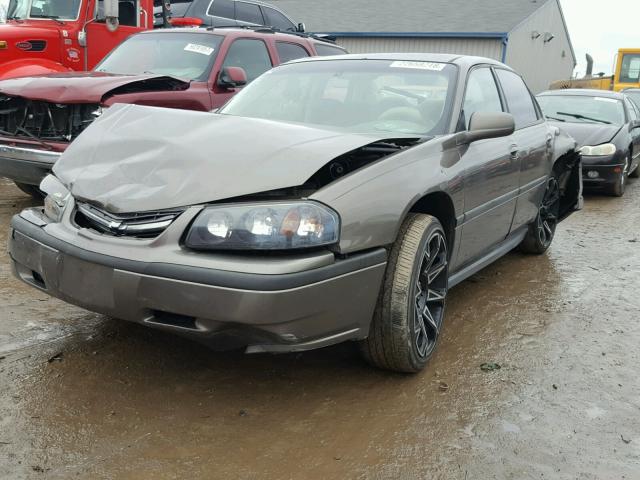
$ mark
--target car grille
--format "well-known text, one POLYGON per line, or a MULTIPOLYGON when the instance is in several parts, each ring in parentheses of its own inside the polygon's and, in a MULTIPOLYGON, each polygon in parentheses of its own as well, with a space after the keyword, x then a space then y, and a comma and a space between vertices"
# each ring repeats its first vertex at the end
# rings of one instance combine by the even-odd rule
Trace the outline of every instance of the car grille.
POLYGON ((0 134, 26 138, 30 138, 54 141, 70 142, 82 132, 99 115, 99 104, 60 104, 41 101, 34 101, 18 97, 0 95, 0 134))
POLYGON ((184 211, 183 209, 152 212, 131 213, 123 214, 113 214, 86 203, 78 203, 75 218, 75 223, 80 227, 92 229, 100 233, 115 236, 142 238, 152 238, 156 237, 161 233, 184 211))

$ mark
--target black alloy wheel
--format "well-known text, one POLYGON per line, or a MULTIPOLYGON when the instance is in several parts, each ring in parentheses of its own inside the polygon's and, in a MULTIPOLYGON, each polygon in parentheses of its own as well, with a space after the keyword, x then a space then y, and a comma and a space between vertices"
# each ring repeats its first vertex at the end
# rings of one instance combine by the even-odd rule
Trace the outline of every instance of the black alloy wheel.
POLYGON ((419 270, 414 283, 415 298, 414 313, 414 340, 418 355, 422 358, 428 358, 435 348, 442 324, 444 314, 445 300, 448 286, 447 271, 447 252, 445 239, 440 231, 435 231, 426 242, 419 270))
POLYGON ((377 367, 398 372, 413 373, 422 370, 435 350, 443 322, 448 284, 448 244, 444 230, 439 220, 431 215, 411 213, 402 224, 395 243, 390 250, 385 276, 367 338, 360 342, 360 349, 366 360, 377 367))
POLYGON ((540 243, 546 251, 549 247, 553 240, 558 222, 560 203, 560 192, 558 183, 555 177, 549 177, 543 199, 540 206, 536 223, 537 232, 540 243))

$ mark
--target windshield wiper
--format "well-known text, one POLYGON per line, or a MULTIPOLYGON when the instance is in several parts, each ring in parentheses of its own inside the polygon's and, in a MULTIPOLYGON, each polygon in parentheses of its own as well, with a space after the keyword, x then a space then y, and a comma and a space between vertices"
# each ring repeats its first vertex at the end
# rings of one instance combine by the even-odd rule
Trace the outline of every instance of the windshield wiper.
POLYGON ((61 25, 65 25, 65 22, 59 20, 59 16, 51 15, 37 15, 31 14, 33 15, 29 15, 33 18, 39 18, 50 19, 55 21, 59 24, 61 25))
POLYGON ((612 124, 612 122, 605 120, 600 119, 582 115, 580 114, 575 114, 564 112, 557 112, 558 115, 562 115, 572 117, 578 119, 588 120, 590 121, 597 122, 605 124, 612 124))
POLYGON ((566 120, 561 118, 548 115, 545 115, 546 118, 549 119, 562 122, 566 122, 566 120))

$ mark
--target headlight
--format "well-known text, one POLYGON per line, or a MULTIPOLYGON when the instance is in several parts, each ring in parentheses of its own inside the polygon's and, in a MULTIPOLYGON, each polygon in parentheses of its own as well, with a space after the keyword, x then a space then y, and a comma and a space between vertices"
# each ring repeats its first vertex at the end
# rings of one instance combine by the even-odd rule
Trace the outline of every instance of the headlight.
POLYGON ((581 148, 580 153, 585 156, 598 156, 613 155, 617 151, 617 147, 612 144, 604 144, 596 146, 585 146, 581 148))
POLYGON ((70 194, 66 187, 53 175, 49 174, 44 178, 40 185, 40 189, 47 194, 44 200, 44 212, 47 217, 55 222, 59 222, 61 220, 64 209, 70 198, 70 194))
POLYGON ((337 213, 325 206, 311 201, 302 201, 293 203, 281 202, 250 204, 223 205, 207 207, 196 218, 187 235, 185 242, 186 246, 195 249, 259 250, 278 250, 310 248, 331 245, 338 242, 340 221, 337 213))

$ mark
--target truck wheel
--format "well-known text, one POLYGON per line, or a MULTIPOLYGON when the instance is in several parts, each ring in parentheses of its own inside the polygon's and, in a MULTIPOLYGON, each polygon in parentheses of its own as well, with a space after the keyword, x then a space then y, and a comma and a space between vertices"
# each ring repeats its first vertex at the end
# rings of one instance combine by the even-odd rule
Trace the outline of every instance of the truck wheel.
POLYGON ((526 253, 535 254, 542 254, 549 248, 553 240, 558 221, 560 202, 560 192, 558 183, 555 172, 552 173, 547 182, 543 198, 539 207, 538 213, 535 220, 529 225, 527 233, 520 245, 520 250, 526 253))
POLYGON ((377 367, 398 372, 414 373, 423 369, 435 349, 443 321, 448 283, 448 263, 446 235, 440 222, 433 216, 421 214, 410 214, 402 225, 397 239, 391 250, 384 281, 368 337, 360 343, 361 351, 368 362, 377 367))
POLYGON ((629 157, 626 157, 624 163, 622 171, 619 177, 615 183, 610 187, 609 193, 616 197, 621 197, 624 195, 626 188, 626 184, 627 178, 629 173, 630 161, 629 157))
POLYGON ((14 182, 17 187, 23 192, 31 196, 37 200, 42 200, 44 196, 43 192, 37 187, 37 186, 18 182, 14 182))

